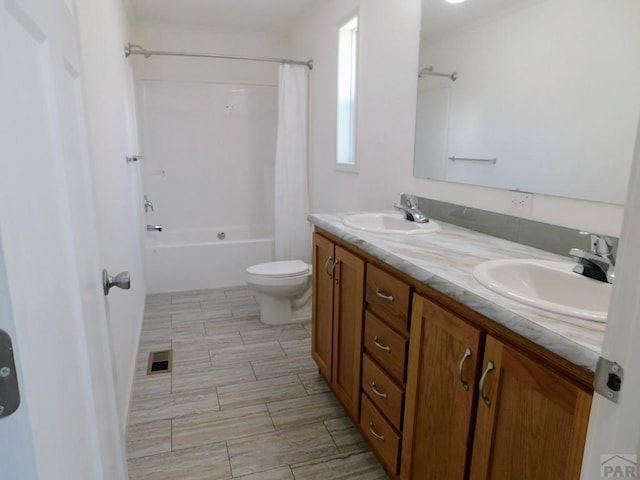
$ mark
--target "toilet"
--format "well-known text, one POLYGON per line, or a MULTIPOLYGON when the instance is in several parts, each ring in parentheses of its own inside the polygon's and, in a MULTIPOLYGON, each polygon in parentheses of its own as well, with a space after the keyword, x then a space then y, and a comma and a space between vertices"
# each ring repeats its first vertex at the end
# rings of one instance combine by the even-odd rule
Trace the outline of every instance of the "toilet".
POLYGON ((311 320, 311 284, 312 266, 300 260, 280 261, 258 264, 247 268, 247 284, 249 288, 261 294, 261 307, 260 320, 264 323, 270 325, 277 325, 304 322, 311 320))

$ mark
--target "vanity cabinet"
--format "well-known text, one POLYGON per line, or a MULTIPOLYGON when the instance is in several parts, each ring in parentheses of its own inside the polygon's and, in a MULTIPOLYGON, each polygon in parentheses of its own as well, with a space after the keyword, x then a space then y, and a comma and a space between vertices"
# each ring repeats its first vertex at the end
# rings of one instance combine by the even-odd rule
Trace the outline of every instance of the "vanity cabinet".
POLYGON ((314 278, 312 355, 327 380, 392 478, 404 480, 512 480, 579 479, 592 396, 589 386, 593 378, 563 359, 389 266, 363 251, 329 234, 315 232, 314 237, 314 278))
POLYGON ((480 384, 470 480, 496 479, 514 479, 530 480, 559 478, 566 479, 579 479, 590 410, 592 394, 555 373, 545 366, 488 335, 484 355, 483 377, 485 381, 480 384))
POLYGON ((416 294, 414 299, 401 475, 401 479, 446 479, 450 480, 519 479, 543 480, 552 478, 579 479, 591 400, 590 393, 533 359, 487 334, 484 348, 484 332, 455 314, 416 294))
POLYGON ((462 480, 467 478, 471 456, 471 442, 477 397, 478 374, 481 363, 484 335, 482 331, 453 313, 418 295, 414 295, 407 388, 401 473, 402 480, 418 479, 423 480, 462 480))
POLYGON ((356 422, 359 418, 360 398, 360 376, 362 353, 362 333, 363 325, 365 264, 364 260, 320 235, 314 232, 313 241, 313 254, 314 270, 312 342, 312 356, 318 365, 320 371, 349 414, 356 422))
POLYGON ((360 428, 363 434, 380 459, 389 474, 395 477, 398 473, 401 448, 404 410, 405 386, 409 340, 409 331, 411 287, 405 282, 372 264, 367 262, 366 275, 365 304, 362 385, 362 411, 360 421, 360 428))

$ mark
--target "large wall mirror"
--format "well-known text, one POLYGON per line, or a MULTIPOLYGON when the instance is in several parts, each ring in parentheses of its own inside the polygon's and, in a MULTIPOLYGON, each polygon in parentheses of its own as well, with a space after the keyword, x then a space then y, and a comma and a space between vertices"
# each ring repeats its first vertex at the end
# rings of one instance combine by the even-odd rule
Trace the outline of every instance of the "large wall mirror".
POLYGON ((414 173, 416 177, 479 185, 618 204, 624 204, 640 110, 640 0, 469 0, 451 5, 443 0, 423 0, 423 14, 417 113, 414 173))

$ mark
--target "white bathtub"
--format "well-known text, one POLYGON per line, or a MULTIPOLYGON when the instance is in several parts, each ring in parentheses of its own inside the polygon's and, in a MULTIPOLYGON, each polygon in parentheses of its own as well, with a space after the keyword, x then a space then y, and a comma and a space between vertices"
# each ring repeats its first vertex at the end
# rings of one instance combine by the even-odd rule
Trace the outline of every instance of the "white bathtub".
POLYGON ((262 227, 233 227, 227 228, 200 230, 166 230, 162 232, 151 232, 147 234, 144 260, 146 285, 149 293, 158 293, 235 286, 245 284, 245 269, 251 265, 272 261, 274 257, 274 248, 271 229, 262 227), (225 239, 218 239, 219 233, 224 233, 225 239))

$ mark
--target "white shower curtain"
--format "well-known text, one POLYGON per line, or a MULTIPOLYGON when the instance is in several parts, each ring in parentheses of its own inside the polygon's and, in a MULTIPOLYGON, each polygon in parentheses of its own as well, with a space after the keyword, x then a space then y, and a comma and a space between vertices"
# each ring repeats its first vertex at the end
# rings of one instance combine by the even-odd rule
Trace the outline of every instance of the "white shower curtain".
POLYGON ((280 68, 279 95, 279 105, 275 173, 275 227, 274 231, 276 260, 289 260, 300 259, 308 263, 311 259, 311 230, 306 218, 309 212, 308 180, 307 114, 308 92, 308 71, 306 66, 283 64, 280 68))

